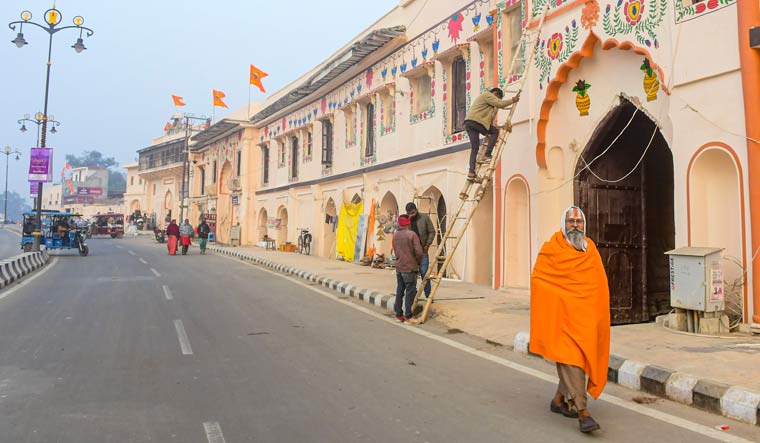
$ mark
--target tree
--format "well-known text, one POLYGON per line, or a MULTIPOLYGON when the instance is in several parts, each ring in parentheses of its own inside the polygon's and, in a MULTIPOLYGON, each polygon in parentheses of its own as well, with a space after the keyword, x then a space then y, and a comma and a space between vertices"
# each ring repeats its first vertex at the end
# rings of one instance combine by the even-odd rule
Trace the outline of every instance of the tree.
MULTIPOLYGON (((12 221, 21 221, 23 212, 31 211, 31 206, 27 204, 25 199, 20 195, 13 191, 8 192, 7 216, 7 220, 12 221)), ((3 197, 4 199, 4 193, 0 193, 0 210, 1 212, 4 204, 3 197)))
POLYGON ((97 166, 109 168, 109 184, 107 192, 110 194, 118 193, 122 193, 126 191, 126 176, 122 171, 116 170, 118 163, 114 157, 106 157, 100 152, 96 150, 85 150, 81 155, 67 154, 66 161, 73 167, 78 167, 97 166))

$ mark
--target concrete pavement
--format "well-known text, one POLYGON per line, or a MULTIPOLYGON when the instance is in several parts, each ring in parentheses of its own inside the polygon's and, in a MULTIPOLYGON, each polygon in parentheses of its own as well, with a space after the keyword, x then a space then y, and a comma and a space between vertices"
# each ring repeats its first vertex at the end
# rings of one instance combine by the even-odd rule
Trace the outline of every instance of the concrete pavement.
MULTIPOLYGON (((586 441, 575 421, 548 412, 548 402, 554 390, 552 368, 538 360, 520 356, 497 346, 483 348, 480 339, 461 334, 439 337, 447 330, 435 322, 418 329, 396 324, 378 312, 336 298, 334 294, 218 256, 166 256, 165 247, 144 239, 92 240, 90 257, 59 256, 34 279, 0 303, 0 442, 177 442, 301 441, 318 442, 361 441, 463 442, 586 441)), ((604 429, 594 437, 597 441, 638 442, 647 439, 673 442, 752 441, 760 437, 755 427, 732 423, 730 432, 714 431, 721 418, 662 400, 646 408, 630 400, 635 393, 612 385, 605 400, 593 402, 591 408, 604 429)))
MULTIPOLYGON (((731 338, 696 337, 671 331, 656 324, 628 325, 612 328, 610 380, 632 388, 663 396, 750 423, 760 424, 760 374, 757 370, 760 353, 760 338, 739 334, 731 338)), ((484 338, 490 343, 498 343, 526 353, 529 339, 529 296, 527 290, 504 290, 496 291, 480 286, 458 282, 444 282, 439 289, 433 311, 434 318, 451 328, 484 338)), ((361 298, 382 306, 392 306, 392 295, 395 291, 395 278, 392 271, 374 269, 317 257, 263 250, 257 247, 225 248, 215 246, 211 249, 235 256, 250 257, 268 266, 281 269, 285 267, 298 274, 306 273, 305 277, 323 282, 330 288, 349 293, 357 292, 362 288, 361 298)))

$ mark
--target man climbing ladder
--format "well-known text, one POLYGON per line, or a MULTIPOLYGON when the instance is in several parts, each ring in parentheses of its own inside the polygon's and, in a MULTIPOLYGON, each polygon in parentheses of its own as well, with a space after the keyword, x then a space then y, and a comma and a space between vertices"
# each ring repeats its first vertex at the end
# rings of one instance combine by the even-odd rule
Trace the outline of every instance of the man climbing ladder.
MULTIPOLYGON (((520 81, 514 97, 508 100, 502 100, 503 94, 499 97, 496 92, 488 92, 477 99, 466 119, 478 123, 482 128, 475 127, 471 122, 469 129, 466 125, 472 144, 468 177, 460 194, 461 203, 456 211, 448 216, 449 223, 435 254, 437 266, 430 266, 417 291, 418 296, 427 282, 432 282, 431 292, 427 299, 421 317, 413 320, 409 323, 424 323, 438 288, 480 202, 488 189, 500 160, 508 137, 512 130, 511 123, 516 107, 511 105, 517 102, 527 79, 527 71, 532 64, 539 37, 549 8, 547 3, 535 32, 525 29, 521 37, 519 46, 510 65, 513 70, 515 66, 525 66, 521 73, 509 72, 510 75, 519 75, 520 81), (498 108, 505 108, 511 106, 505 123, 498 129, 492 126, 498 108), (486 149, 481 161, 475 161, 480 146, 479 134, 487 134, 486 149), (471 118, 476 107, 483 115, 475 120, 471 118)), ((497 87, 491 90, 501 92, 497 87)))
POLYGON ((471 151, 469 160, 468 179, 472 180, 477 177, 476 170, 476 160, 481 161, 489 161, 492 157, 493 150, 498 138, 499 130, 493 123, 499 109, 504 109, 518 102, 520 96, 519 91, 514 97, 510 99, 503 100, 504 92, 499 88, 494 88, 483 93, 475 100, 465 118, 464 125, 471 143, 471 151), (478 156, 478 152, 481 145, 479 135, 488 136, 488 142, 486 152, 482 156, 478 156))

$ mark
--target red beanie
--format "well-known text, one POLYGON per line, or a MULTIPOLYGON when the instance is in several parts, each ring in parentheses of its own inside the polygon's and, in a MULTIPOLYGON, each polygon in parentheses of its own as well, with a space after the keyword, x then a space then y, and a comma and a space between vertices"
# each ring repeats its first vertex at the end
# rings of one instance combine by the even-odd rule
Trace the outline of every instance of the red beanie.
POLYGON ((400 215, 398 218, 398 223, 400 227, 406 227, 410 226, 410 222, 411 222, 408 216, 406 215, 400 215))

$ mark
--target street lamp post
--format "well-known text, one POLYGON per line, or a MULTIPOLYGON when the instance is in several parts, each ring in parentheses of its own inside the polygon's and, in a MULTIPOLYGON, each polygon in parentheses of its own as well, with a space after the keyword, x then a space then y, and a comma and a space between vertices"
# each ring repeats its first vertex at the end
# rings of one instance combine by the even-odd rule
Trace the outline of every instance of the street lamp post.
POLYGON ((3 217, 4 215, 3 224, 5 224, 8 222, 7 211, 7 205, 8 183, 8 171, 9 157, 12 153, 16 155, 15 159, 19 161, 21 153, 17 150, 12 150, 11 146, 6 146, 2 153, 6 156, 6 166, 5 183, 4 204, 3 217))
MULTIPOLYGON (((40 129, 46 117, 40 112, 35 114, 35 115, 33 120, 29 114, 25 114, 23 118, 22 118, 17 121, 21 125, 20 132, 27 132, 26 124, 24 123, 28 122, 37 125, 37 140, 35 146, 39 146, 40 142, 40 129)), ((56 127, 60 126, 60 122, 56 121, 53 115, 47 116, 47 122, 53 126, 50 131, 53 135, 57 132, 56 127)))
MULTIPOLYGON (((54 7, 45 12, 44 17, 45 25, 30 21, 33 15, 28 11, 21 12, 21 20, 9 23, 9 28, 14 31, 19 27, 16 38, 12 41, 19 49, 28 44, 23 35, 23 25, 32 25, 40 28, 49 34, 49 41, 46 78, 43 117, 41 128, 41 135, 39 147, 46 147, 46 138, 48 118, 48 103, 50 80, 53 36, 58 32, 67 29, 79 29, 79 37, 72 47, 78 54, 86 49, 82 37, 85 30, 88 38, 94 34, 93 30, 83 26, 84 20, 80 15, 73 18, 73 26, 58 27, 62 20, 61 12, 54 7)), ((43 183, 39 183, 36 206, 36 231, 34 235, 33 251, 39 251, 42 226, 41 212, 43 183)))
POLYGON ((190 123, 193 121, 201 121, 208 125, 209 125, 210 121, 206 116, 198 116, 190 114, 184 114, 183 116, 185 127, 185 137, 182 174, 179 206, 180 218, 180 225, 184 220, 184 209, 187 207, 186 202, 186 196, 189 201, 189 195, 187 196, 189 188, 189 183, 187 183, 190 169, 189 162, 189 157, 190 151, 189 147, 190 129, 190 123))

